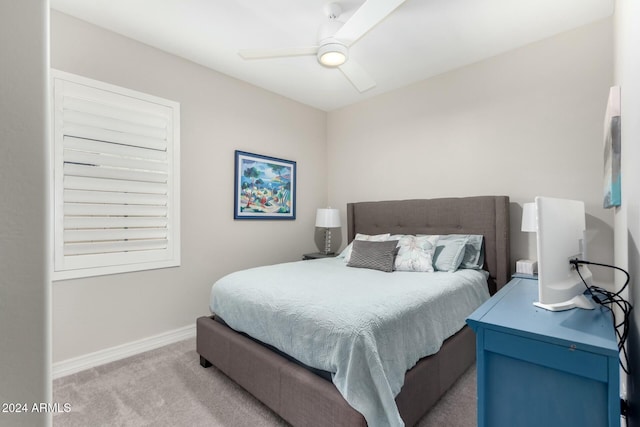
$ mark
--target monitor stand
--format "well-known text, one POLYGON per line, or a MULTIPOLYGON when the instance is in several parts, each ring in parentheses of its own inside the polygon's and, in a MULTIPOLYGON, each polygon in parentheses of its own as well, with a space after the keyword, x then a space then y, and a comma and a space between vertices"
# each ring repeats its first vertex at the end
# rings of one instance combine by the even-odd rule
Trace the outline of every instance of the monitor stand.
POLYGON ((538 307, 551 311, 562 311, 571 309, 576 308, 588 309, 589 310, 595 309, 595 303, 588 298, 584 294, 580 294, 567 301, 557 303, 547 304, 539 302, 534 302, 533 304, 538 307))

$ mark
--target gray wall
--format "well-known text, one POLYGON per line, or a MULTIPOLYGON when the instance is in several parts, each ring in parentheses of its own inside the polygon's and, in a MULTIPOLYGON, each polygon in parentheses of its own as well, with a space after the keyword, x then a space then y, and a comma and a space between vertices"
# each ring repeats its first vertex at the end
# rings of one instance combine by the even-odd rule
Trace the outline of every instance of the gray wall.
MULTIPOLYGON (((329 203, 343 209, 348 201, 502 194, 509 195, 512 202, 512 259, 535 257, 535 235, 520 232, 521 204, 533 200, 537 195, 584 200, 587 208, 587 225, 593 237, 589 244, 589 257, 603 262, 612 262, 611 249, 613 245, 612 212, 602 208, 602 142, 604 114, 609 88, 613 81, 612 54, 612 19, 607 19, 509 52, 328 114, 329 203)), ((596 277, 607 282, 614 280, 608 271, 596 271, 596 277)))
MULTIPOLYGON (((48 167, 47 151, 48 143, 47 120, 48 28, 49 6, 47 1, 1 1, 0 7, 0 110, 0 403, 25 403, 29 406, 51 400, 50 343, 50 297, 47 267, 48 255, 47 175, 48 167)), ((0 413, 0 426, 31 426, 46 425, 51 419, 50 414, 28 412, 20 414, 0 413)))
POLYGON ((303 105, 60 13, 53 11, 51 26, 51 63, 54 68, 181 102, 181 207, 182 267, 56 282, 53 286, 53 358, 55 362, 101 350, 194 324, 196 317, 208 314, 208 303, 211 284, 224 274, 247 267, 301 259, 302 253, 315 251, 314 234, 315 209, 326 205, 327 192, 326 175, 325 113, 303 105), (297 219, 293 221, 233 221, 233 179, 234 153, 236 149, 297 161, 297 219))
MULTIPOLYGON (((640 326, 640 288, 638 281, 640 270, 640 175, 640 147, 638 143, 640 139, 640 58, 638 47, 640 43, 640 3, 633 0, 617 0, 614 19, 615 25, 615 83, 621 87, 622 183, 622 206, 615 211, 615 264, 627 269, 631 275, 630 287, 625 294, 636 307, 632 314, 631 332, 628 343, 630 361, 631 377, 624 385, 632 405, 631 416, 627 424, 632 427, 640 426, 640 326)), ((621 274, 617 279, 619 286, 624 282, 621 274)))

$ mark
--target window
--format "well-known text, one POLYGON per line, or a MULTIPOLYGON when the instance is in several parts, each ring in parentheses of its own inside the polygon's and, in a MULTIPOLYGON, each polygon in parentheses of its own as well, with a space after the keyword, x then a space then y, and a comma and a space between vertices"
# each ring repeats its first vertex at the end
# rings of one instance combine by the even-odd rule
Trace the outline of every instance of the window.
POLYGON ((57 280, 176 266, 180 265, 179 118, 179 103, 54 70, 53 75, 53 156, 54 264, 53 279, 57 280))

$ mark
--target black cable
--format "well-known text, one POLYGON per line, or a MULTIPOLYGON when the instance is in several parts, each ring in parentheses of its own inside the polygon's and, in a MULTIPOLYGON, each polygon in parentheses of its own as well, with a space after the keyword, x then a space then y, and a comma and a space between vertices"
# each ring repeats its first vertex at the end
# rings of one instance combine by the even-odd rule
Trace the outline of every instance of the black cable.
MULTIPOLYGON (((618 297, 622 292, 628 285, 630 281, 630 277, 629 273, 625 270, 619 267, 611 265, 593 262, 584 260, 575 259, 570 261, 570 263, 575 265, 577 268, 577 264, 594 265, 618 270, 622 272, 626 275, 626 279, 624 284, 619 291, 614 294, 618 297)), ((584 278, 583 281, 584 283, 584 278)))
POLYGON ((628 337, 630 326, 630 316, 633 306, 620 295, 628 285, 630 281, 630 276, 628 272, 620 267, 577 259, 573 259, 569 262, 575 267, 578 274, 594 302, 609 310, 612 316, 615 333, 618 339, 619 363, 625 373, 629 376, 629 362, 625 344, 628 337), (618 292, 612 292, 597 286, 589 286, 580 271, 580 265, 594 265, 609 268, 616 269, 625 273, 626 279, 624 284, 618 292), (616 305, 623 315, 623 319, 618 323, 616 323, 616 312, 610 307, 616 305), (622 328, 622 333, 619 329, 622 328))

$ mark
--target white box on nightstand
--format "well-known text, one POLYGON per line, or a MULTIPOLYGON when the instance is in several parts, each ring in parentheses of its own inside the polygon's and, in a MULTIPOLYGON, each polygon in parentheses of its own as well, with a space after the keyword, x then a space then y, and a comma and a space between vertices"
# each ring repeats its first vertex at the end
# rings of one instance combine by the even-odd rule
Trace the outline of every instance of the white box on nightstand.
POLYGON ((534 275, 537 274, 537 261, 529 260, 518 260, 516 263, 516 272, 530 275, 534 275))

